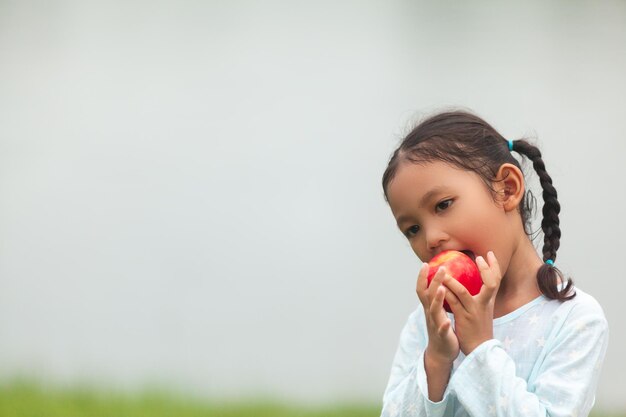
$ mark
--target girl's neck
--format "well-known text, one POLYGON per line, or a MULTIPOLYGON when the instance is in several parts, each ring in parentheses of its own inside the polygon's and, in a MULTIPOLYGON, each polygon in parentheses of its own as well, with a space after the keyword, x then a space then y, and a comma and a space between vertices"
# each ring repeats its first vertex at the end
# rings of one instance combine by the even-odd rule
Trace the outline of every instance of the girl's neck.
POLYGON ((542 262, 531 242, 528 238, 523 238, 516 248, 510 261, 506 272, 501 282, 496 298, 494 308, 494 319, 503 316, 521 307, 541 295, 536 278, 538 270, 541 266, 542 262))

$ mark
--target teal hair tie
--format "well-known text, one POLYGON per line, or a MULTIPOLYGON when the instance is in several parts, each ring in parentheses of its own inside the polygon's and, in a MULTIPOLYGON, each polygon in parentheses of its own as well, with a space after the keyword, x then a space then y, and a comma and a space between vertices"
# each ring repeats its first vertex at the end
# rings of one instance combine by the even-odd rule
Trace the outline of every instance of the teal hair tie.
POLYGON ((545 261, 545 263, 551 266, 555 265, 554 264, 554 261, 551 259, 549 259, 545 261))
POLYGON ((509 151, 512 151, 513 149, 513 142, 512 140, 508 140, 508 143, 509 151))

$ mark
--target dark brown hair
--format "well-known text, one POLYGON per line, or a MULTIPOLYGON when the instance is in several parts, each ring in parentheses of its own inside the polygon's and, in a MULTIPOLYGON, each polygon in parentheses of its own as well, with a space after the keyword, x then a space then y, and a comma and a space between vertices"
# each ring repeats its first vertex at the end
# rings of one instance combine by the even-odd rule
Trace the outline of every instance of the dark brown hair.
MULTIPOLYGON (((544 235, 543 256, 544 263, 537 272, 537 280, 540 291, 548 298, 564 301, 574 297, 573 281, 568 277, 566 285, 559 290, 558 277, 564 282, 563 274, 553 265, 560 243, 561 231, 559 225, 560 205, 557 198, 557 193, 547 172, 539 149, 525 139, 513 140, 511 152, 508 142, 489 124, 477 116, 465 111, 448 111, 431 116, 421 122, 404 138, 399 146, 394 152, 383 175, 382 182, 385 198, 388 202, 387 190, 401 163, 424 163, 439 160, 459 168, 477 173, 496 197, 492 184, 501 165, 505 163, 513 164, 522 170, 521 166, 511 153, 514 151, 530 160, 538 176, 543 191, 542 195, 544 203, 542 211, 543 215, 541 226, 544 235)), ((529 189, 522 198, 518 207, 526 233, 529 237, 533 234, 531 228, 532 213, 535 200, 529 189)))

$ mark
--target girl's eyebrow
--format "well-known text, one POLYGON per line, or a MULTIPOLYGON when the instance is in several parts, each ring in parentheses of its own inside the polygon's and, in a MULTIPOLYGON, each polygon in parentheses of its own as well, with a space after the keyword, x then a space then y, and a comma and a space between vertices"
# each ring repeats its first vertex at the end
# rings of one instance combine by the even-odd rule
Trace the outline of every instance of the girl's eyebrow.
MULTIPOLYGON (((436 195, 446 191, 447 187, 440 185, 442 186, 437 186, 433 188, 426 193, 422 197, 419 203, 418 208, 422 208, 436 195)), ((404 222, 411 219, 413 217, 410 215, 400 215, 397 219, 397 225, 400 226, 404 222)))
POLYGON ((437 186, 429 191, 425 194, 424 195, 420 201, 419 206, 419 208, 423 208, 429 201, 431 199, 437 194, 444 192, 447 188, 444 186, 437 186))

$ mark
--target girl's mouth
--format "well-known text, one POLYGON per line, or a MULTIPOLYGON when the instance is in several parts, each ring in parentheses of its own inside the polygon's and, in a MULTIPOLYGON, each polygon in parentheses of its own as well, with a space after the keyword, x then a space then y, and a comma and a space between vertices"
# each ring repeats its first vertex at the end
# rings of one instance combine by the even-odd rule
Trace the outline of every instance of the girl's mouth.
POLYGON ((461 250, 460 252, 464 253, 466 255, 471 258, 473 262, 476 262, 476 254, 475 256, 474 252, 467 250, 461 250))

